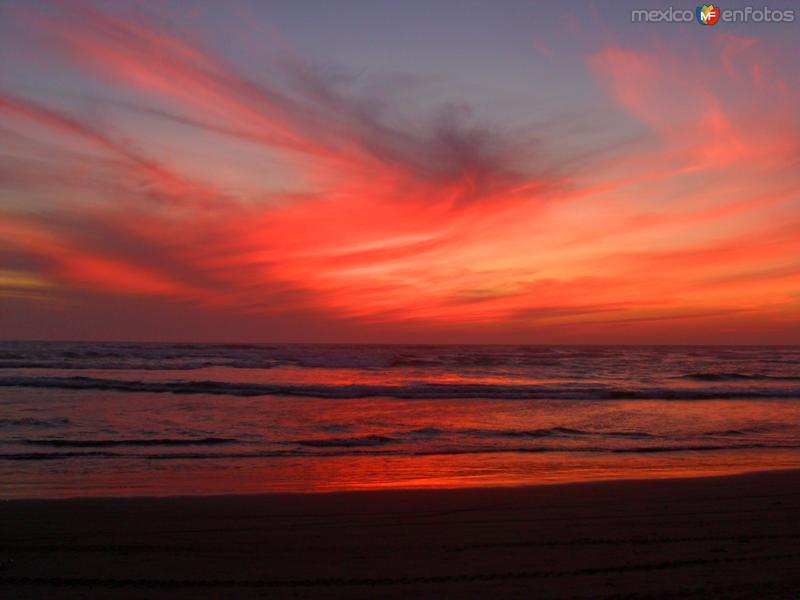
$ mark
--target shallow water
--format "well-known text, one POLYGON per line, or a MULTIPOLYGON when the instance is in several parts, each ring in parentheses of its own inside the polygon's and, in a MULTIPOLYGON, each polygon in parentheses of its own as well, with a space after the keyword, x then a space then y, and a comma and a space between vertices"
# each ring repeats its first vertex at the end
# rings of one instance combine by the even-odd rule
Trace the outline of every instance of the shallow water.
POLYGON ((800 466, 800 347, 313 346, 256 345, 35 343, 0 343, 0 493, 4 497, 312 491, 390 487, 441 487, 541 483, 606 478, 697 475, 800 466))

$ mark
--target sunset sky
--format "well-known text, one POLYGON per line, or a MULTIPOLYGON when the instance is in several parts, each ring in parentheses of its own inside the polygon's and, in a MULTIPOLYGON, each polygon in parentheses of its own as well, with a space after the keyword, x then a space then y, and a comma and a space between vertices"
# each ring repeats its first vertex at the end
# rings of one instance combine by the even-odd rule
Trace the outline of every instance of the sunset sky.
POLYGON ((6 0, 0 4, 0 331, 2 339, 366 342, 609 343, 798 343, 800 335, 800 23, 632 24, 630 9, 659 7, 659 3, 495 2, 444 1, 46 2, 6 0))

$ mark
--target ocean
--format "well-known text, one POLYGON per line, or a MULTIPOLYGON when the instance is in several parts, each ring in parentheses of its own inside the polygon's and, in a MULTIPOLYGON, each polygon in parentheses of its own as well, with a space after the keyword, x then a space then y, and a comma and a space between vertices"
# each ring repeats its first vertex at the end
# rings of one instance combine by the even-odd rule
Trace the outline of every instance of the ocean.
POLYGON ((514 346, 330 345, 0 342, 0 498, 18 498, 332 491, 362 489, 515 485, 623 478, 677 477, 800 467, 800 347, 514 346))

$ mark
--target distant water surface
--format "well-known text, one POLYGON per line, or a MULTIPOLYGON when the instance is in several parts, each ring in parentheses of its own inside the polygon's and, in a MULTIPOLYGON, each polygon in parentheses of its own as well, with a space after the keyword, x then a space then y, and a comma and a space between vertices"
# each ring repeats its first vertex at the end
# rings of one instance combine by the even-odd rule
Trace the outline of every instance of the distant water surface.
POLYGON ((627 477, 661 477, 800 467, 800 347, 625 347, 135 344, 0 342, 0 495, 7 498, 94 495, 189 494, 526 484, 627 477))

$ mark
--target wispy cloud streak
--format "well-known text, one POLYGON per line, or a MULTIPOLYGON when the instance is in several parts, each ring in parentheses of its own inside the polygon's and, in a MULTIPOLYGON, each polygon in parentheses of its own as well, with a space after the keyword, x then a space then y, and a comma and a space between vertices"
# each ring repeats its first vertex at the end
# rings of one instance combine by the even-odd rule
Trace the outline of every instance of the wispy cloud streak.
POLYGON ((461 104, 427 106, 421 84, 403 80, 404 93, 421 97, 417 107, 376 100, 360 83, 290 55, 274 55, 256 80, 209 45, 151 15, 134 15, 87 2, 57 2, 43 5, 12 4, 4 13, 24 26, 45 66, 93 82, 88 101, 103 108, 104 119, 92 119, 71 99, 0 88, 0 128, 7 149, 0 154, 0 175, 6 201, 0 204, 0 262, 2 295, 34 303, 81 297, 140 296, 223 314, 313 319, 343 323, 341 332, 381 328, 390 340, 416 330, 487 339, 614 340, 622 328, 630 340, 658 339, 668 328, 689 333, 699 320, 724 337, 738 322, 747 336, 766 340, 800 312, 800 239, 797 86, 780 71, 780 61, 754 40, 722 34, 700 70, 674 53, 613 46, 585 56, 586 76, 619 107, 616 119, 639 125, 644 133, 636 140, 620 139, 615 149, 585 147, 566 171, 555 139, 519 130, 461 104), (43 282, 34 295, 24 281, 43 282), (173 152, 176 143, 190 152, 173 152))

